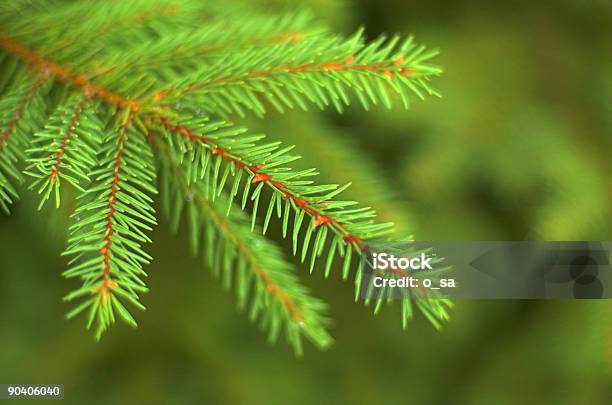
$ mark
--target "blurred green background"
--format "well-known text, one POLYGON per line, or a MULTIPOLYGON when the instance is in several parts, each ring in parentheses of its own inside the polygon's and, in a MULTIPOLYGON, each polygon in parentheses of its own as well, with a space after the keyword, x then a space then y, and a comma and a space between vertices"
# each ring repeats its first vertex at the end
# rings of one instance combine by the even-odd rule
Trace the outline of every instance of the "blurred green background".
MULTIPOLYGON (((62 218, 60 213, 35 214, 32 201, 17 203, 12 217, 0 217, 0 383, 65 383, 66 403, 195 404, 607 404, 612 403, 612 305, 606 301, 458 301, 450 323, 439 333, 419 316, 402 332, 396 307, 391 306, 374 318, 370 309, 354 303, 352 284, 302 271, 304 282, 329 303, 336 344, 323 353, 307 345, 305 357, 298 360, 282 342, 272 347, 243 314, 236 313, 234 296, 221 288, 199 260, 190 258, 185 235, 173 236, 164 222, 155 230, 148 284, 152 291, 143 298, 148 311, 138 316, 140 327, 136 332, 120 324, 98 344, 79 322, 64 321, 67 308, 60 300, 69 288, 60 275, 66 263, 59 255, 65 244, 65 235, 53 225, 62 218)), ((272 115, 251 125, 296 146, 306 165, 320 168, 322 180, 355 182, 348 196, 378 209, 382 219, 397 222, 400 235, 411 234, 422 240, 475 239, 509 240, 529 238, 559 240, 608 239, 612 238, 612 181, 612 1, 561 0, 554 2, 505 1, 419 2, 403 0, 332 1, 312 0, 308 5, 339 32, 350 33, 363 24, 372 38, 381 33, 409 33, 443 52, 437 60, 446 72, 435 84, 445 97, 414 103, 410 111, 374 109, 368 115, 353 107, 342 117, 332 113, 272 115)), ((296 8, 298 4, 264 0, 267 9, 296 8)))

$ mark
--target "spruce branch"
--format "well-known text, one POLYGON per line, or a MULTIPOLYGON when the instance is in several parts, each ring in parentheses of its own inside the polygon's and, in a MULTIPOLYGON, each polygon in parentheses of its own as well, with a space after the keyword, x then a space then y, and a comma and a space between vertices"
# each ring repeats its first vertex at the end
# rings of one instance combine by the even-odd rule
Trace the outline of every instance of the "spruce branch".
MULTIPOLYGON (((53 192, 59 205, 62 182, 80 192, 66 255, 72 257, 65 278, 78 278, 83 285, 65 297, 66 301, 80 300, 68 317, 85 311, 98 339, 118 316, 133 326, 137 325, 126 304, 143 309, 139 295, 146 292, 144 267, 152 260, 141 245, 151 242, 147 234, 156 223, 152 197, 156 193, 154 155, 161 159, 163 191, 175 200, 174 222, 183 210, 188 211, 194 247, 203 246, 210 266, 227 280, 233 277, 242 303, 252 285, 250 308, 262 321, 274 339, 282 328, 297 352, 301 351, 300 335, 304 334, 321 347, 331 341, 325 329, 324 306, 301 286, 273 243, 264 238, 274 215, 282 224, 282 236, 292 235, 293 252, 303 263, 309 256, 311 273, 320 257, 325 259, 324 274, 329 276, 335 257, 341 257, 343 278, 347 279, 356 261, 362 262, 368 242, 388 236, 392 224, 376 223, 373 209, 335 198, 349 186, 315 184, 316 169, 293 170, 291 163, 300 157, 289 154, 293 147, 263 141, 263 135, 251 135, 225 118, 250 110, 262 115, 271 107, 278 109, 335 106, 339 111, 355 97, 366 109, 376 103, 389 107, 397 96, 407 108, 410 96, 438 95, 428 82, 441 71, 429 62, 437 53, 395 37, 366 43, 361 32, 347 39, 336 37, 295 17, 236 26, 224 34, 224 14, 192 0, 129 0, 111 11, 90 3, 47 0, 46 6, 37 6, 27 0, 19 0, 11 6, 1 6, 0 56, 7 94, 0 97, 3 107, 0 118, 0 205, 5 211, 18 194, 11 181, 22 179, 15 165, 27 156, 26 173, 34 178, 30 186, 42 194, 41 207, 53 192), (198 19, 201 15, 217 13, 217 23, 201 29, 198 19), (31 20, 24 20, 23 11, 34 10, 31 20), (167 153, 150 147, 167 143, 167 153), (203 60, 191 60, 205 52, 203 60), (242 211, 251 208, 250 218, 242 211), (187 38, 193 46, 181 44, 187 38), (65 21, 75 21, 68 29, 65 21)), ((409 318, 411 299, 433 323, 446 318, 446 305, 427 298, 409 297, 402 301, 403 324, 409 318)), ((361 276, 360 265, 354 273, 357 286, 361 276)), ((376 299, 376 312, 387 299, 376 299)))
MULTIPOLYGON (((263 186, 269 188, 273 192, 266 211, 264 233, 275 208, 278 215, 283 218, 283 237, 288 233, 290 213, 294 212, 293 230, 292 234, 294 255, 298 250, 298 242, 302 225, 307 222, 300 258, 305 261, 312 237, 316 233, 311 252, 310 269, 313 270, 316 259, 321 255, 326 241, 328 228, 334 235, 335 242, 329 254, 335 254, 336 250, 345 259, 343 277, 347 279, 353 250, 360 252, 365 248, 364 240, 382 238, 391 231, 392 224, 377 224, 372 222, 375 212, 368 208, 346 209, 357 203, 349 201, 333 201, 334 197, 339 194, 348 186, 327 185, 313 186, 310 178, 317 173, 313 169, 295 172, 284 166, 300 157, 286 154, 293 148, 283 147, 278 143, 256 144, 263 136, 244 136, 244 128, 236 128, 223 122, 211 123, 204 119, 189 119, 176 123, 163 119, 156 124, 166 133, 178 150, 187 152, 189 163, 193 165, 190 171, 192 180, 200 179, 209 185, 212 200, 229 184, 227 180, 232 173, 234 179, 231 184, 230 199, 240 195, 243 210, 250 198, 253 202, 252 220, 254 225, 263 186), (241 190, 242 173, 247 175, 241 190), (345 245, 348 251, 345 255, 345 245)), ((325 274, 329 274, 332 262, 330 258, 326 264, 325 274)))
POLYGON ((252 232, 250 221, 240 210, 234 210, 227 216, 224 208, 229 204, 224 194, 214 201, 207 198, 204 183, 191 183, 186 170, 180 163, 182 155, 171 148, 157 136, 150 136, 161 162, 160 188, 167 214, 176 230, 185 210, 190 230, 192 248, 196 253, 202 243, 206 246, 204 250, 208 265, 218 277, 222 277, 224 285, 227 289, 235 286, 239 309, 245 309, 250 295, 250 318, 254 320, 261 316, 261 325, 268 329, 270 342, 276 342, 280 329, 284 327, 286 337, 298 355, 302 354, 301 334, 303 334, 320 347, 325 348, 333 341, 326 330, 327 321, 324 316, 325 305, 309 294, 296 277, 289 263, 283 260, 281 250, 259 232, 252 232), (184 206, 190 201, 189 207, 184 206), (210 252, 217 252, 214 256, 210 252))
POLYGON ((15 188, 11 183, 10 178, 19 182, 23 181, 22 176, 16 165, 24 156, 23 150, 27 144, 26 135, 30 130, 28 126, 23 127, 22 119, 27 114, 32 115, 29 118, 30 124, 40 122, 37 116, 37 109, 27 109, 35 100, 38 93, 47 80, 46 76, 37 79, 28 89, 24 86, 16 86, 14 90, 1 100, 0 107, 0 125, 3 130, 0 136, 0 209, 7 213, 9 212, 9 206, 18 195, 15 188))
POLYGON ((95 58, 86 70, 93 72, 103 80, 113 71, 120 71, 126 74, 154 73, 169 78, 176 77, 177 70, 183 70, 187 67, 195 69, 215 61, 221 56, 250 49, 263 48, 285 42, 295 42, 324 35, 327 31, 315 24, 310 13, 300 12, 293 15, 272 18, 249 15, 245 16, 234 16, 230 19, 212 19, 204 25, 199 25, 181 32, 171 37, 161 35, 157 38, 150 40, 143 46, 127 54, 118 52, 114 49, 106 50, 103 64, 100 57, 95 58))
POLYGON ((75 96, 64 105, 60 106, 55 113, 50 116, 48 122, 43 130, 36 133, 32 143, 34 147, 27 150, 27 160, 30 164, 25 173, 36 179, 30 184, 30 189, 36 189, 38 194, 42 196, 39 208, 40 210, 53 191, 55 195, 56 207, 59 207, 61 199, 60 187, 62 178, 71 185, 81 191, 85 191, 84 186, 90 182, 89 173, 96 164, 97 145, 99 141, 97 137, 102 131, 101 124, 95 114, 95 108, 86 97, 75 96))
POLYGON ((141 134, 133 128, 134 115, 126 109, 116 136, 112 131, 102 146, 102 166, 91 174, 97 178, 95 184, 88 189, 74 215, 75 223, 71 228, 70 247, 63 253, 73 257, 69 269, 64 272, 66 278, 81 278, 83 286, 64 297, 67 302, 83 297, 85 301, 68 314, 69 318, 89 309, 88 327, 96 323, 95 332, 97 339, 115 320, 115 311, 129 324, 136 327, 136 322, 122 301, 130 302, 138 308, 144 309, 137 294, 148 291, 141 277, 147 276, 142 267, 150 262, 151 257, 142 250, 141 244, 152 242, 146 234, 157 223, 149 194, 157 194, 153 184, 155 177, 152 151, 141 134))
POLYGON ((362 30, 347 40, 337 37, 319 37, 298 41, 286 41, 267 48, 254 48, 244 52, 236 52, 221 58, 215 65, 205 66, 195 73, 182 78, 167 89, 158 91, 154 94, 154 98, 171 103, 186 99, 218 114, 244 114, 244 108, 262 115, 267 111, 262 99, 281 112, 286 108, 300 108, 306 111, 310 102, 322 109, 331 104, 340 112, 351 100, 349 93, 353 93, 365 109, 380 103, 390 108, 392 103, 389 92, 397 94, 406 108, 409 104, 408 91, 423 99, 425 95, 439 95, 429 84, 429 80, 441 73, 440 69, 427 63, 439 53, 435 50, 427 51, 425 47, 416 45, 411 37, 401 43, 400 38, 396 36, 387 41, 384 36, 369 44, 364 43, 362 30))

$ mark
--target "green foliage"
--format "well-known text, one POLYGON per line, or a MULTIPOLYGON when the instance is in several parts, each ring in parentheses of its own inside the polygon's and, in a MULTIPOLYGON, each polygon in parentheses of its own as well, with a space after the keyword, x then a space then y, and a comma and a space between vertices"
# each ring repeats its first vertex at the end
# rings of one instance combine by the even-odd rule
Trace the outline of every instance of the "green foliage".
POLYGON ((68 278, 80 278, 83 282, 82 287, 67 295, 64 300, 69 301, 79 298, 85 300, 67 315, 70 318, 88 309, 88 327, 96 320, 96 334, 98 338, 115 319, 115 311, 130 325, 136 326, 136 322, 121 301, 129 302, 144 310, 137 294, 148 291, 141 277, 147 276, 142 267, 150 262, 151 257, 142 250, 141 244, 152 242, 146 234, 156 222, 151 195, 156 194, 155 184, 155 174, 152 151, 146 140, 131 124, 131 113, 126 113, 122 123, 116 125, 106 136, 100 149, 100 167, 90 174, 97 180, 82 194, 81 203, 74 212, 75 224, 71 226, 70 246, 63 254, 72 256, 69 268, 62 274, 68 278))
POLYGON ((90 182, 89 173, 96 163, 96 156, 98 148, 99 136, 102 130, 93 105, 87 105, 87 99, 77 96, 60 106, 49 118, 47 123, 42 131, 36 133, 32 143, 34 147, 27 150, 29 167, 26 173, 35 178, 30 187, 42 195, 39 210, 54 192, 56 205, 60 207, 60 187, 62 179, 80 191, 85 192, 84 186, 90 182))
MULTIPOLYGON (((291 15, 266 17, 250 14, 237 14, 225 16, 216 15, 203 25, 197 25, 188 30, 181 30, 170 36, 161 36, 157 38, 143 38, 146 43, 128 54, 120 52, 113 48, 105 48, 105 56, 109 62, 103 68, 95 58, 90 65, 90 69, 112 70, 120 70, 134 74, 156 74, 152 84, 159 84, 159 77, 164 77, 168 80, 177 78, 177 69, 200 69, 204 63, 213 63, 229 51, 239 53, 268 47, 273 44, 316 37, 325 34, 327 30, 316 25, 309 13, 299 13, 291 15)), ((100 79, 105 80, 103 75, 100 79)))
MULTIPOLYGON (((326 277, 337 262, 346 280, 352 272, 358 285, 367 242, 388 237, 393 225, 374 222, 375 210, 338 197, 350 185, 316 184, 316 169, 296 170, 291 167, 300 156, 290 154, 293 147, 270 141, 230 122, 250 111, 261 117, 267 110, 334 106, 339 112, 355 98, 366 110, 377 103, 390 107, 395 99, 408 108, 410 96, 438 95, 428 82, 442 71, 428 62, 438 53, 407 40, 379 38, 367 44, 361 31, 346 39, 314 24, 307 14, 271 17, 224 10, 192 0, 156 1, 132 0, 108 7, 104 3, 53 1, 34 3, 24 0, 2 6, 0 18, 1 125, 0 152, 0 205, 5 211, 18 194, 14 182, 23 179, 16 163, 26 161, 24 172, 33 178, 30 187, 40 195, 40 209, 53 193, 58 208, 66 185, 79 195, 66 255, 72 258, 63 276, 83 282, 64 299, 78 302, 68 317, 84 312, 98 339, 118 317, 134 327, 136 322, 128 307, 144 308, 139 295, 146 292, 144 267, 153 259, 142 249, 157 219, 152 205, 156 189, 156 173, 160 173, 163 204, 175 228, 185 212, 195 252, 202 250, 209 268, 238 294, 239 307, 248 309, 252 319, 259 319, 273 342, 281 331, 299 354, 302 334, 322 348, 330 344, 324 305, 302 286, 277 245, 265 236, 275 216, 283 237, 290 236, 293 253, 313 271, 318 263, 326 277)), ((445 304, 416 298, 416 304, 435 325, 447 317, 445 304)), ((402 319, 405 327, 413 298, 407 295, 402 304, 402 319)), ((374 306, 376 313, 386 299, 378 299, 374 306)))
POLYGON ((180 163, 183 154, 165 144, 162 140, 156 139, 155 143, 161 163, 165 168, 160 183, 163 206, 174 230, 178 230, 182 216, 186 217, 190 230, 192 250, 196 252, 203 248, 207 266, 221 279, 226 290, 235 287, 239 309, 243 310, 249 305, 249 318, 254 319, 261 318, 261 325, 268 330, 270 342, 276 341, 279 331, 284 327, 287 339, 298 353, 302 353, 300 336, 302 332, 314 343, 323 348, 331 344, 331 338, 326 330, 325 305, 315 297, 311 296, 293 272, 292 266, 284 260, 281 249, 262 235, 261 228, 253 233, 250 220, 240 209, 228 210, 234 204, 222 194, 215 200, 206 198, 208 185, 198 182, 191 183, 180 163))
MULTIPOLYGON (((174 148, 183 151, 190 181, 202 181, 205 195, 213 201, 227 188, 231 198, 239 198, 243 209, 252 201, 252 226, 254 228, 264 188, 271 189, 270 197, 265 201, 263 233, 265 233, 274 212, 282 220, 283 237, 290 233, 293 241, 293 253, 298 254, 303 263, 310 249, 310 269, 313 270, 316 259, 321 256, 328 237, 332 238, 330 253, 332 259, 336 249, 345 259, 344 272, 345 279, 349 268, 353 249, 345 249, 346 244, 360 250, 358 241, 346 241, 347 235, 358 235, 363 240, 377 239, 388 235, 392 227, 390 223, 376 224, 372 220, 376 213, 368 207, 351 208, 358 203, 351 201, 337 201, 333 199, 350 185, 315 185, 311 178, 317 174, 314 169, 294 171, 287 165, 300 157, 288 154, 293 147, 283 147, 279 142, 261 143, 262 135, 245 135, 245 130, 220 122, 211 123, 205 118, 195 119, 189 118, 174 124, 160 124, 160 129, 174 148), (191 127, 191 132, 177 139, 171 132, 191 127), (300 233, 303 226, 305 230, 302 240, 300 233), (207 135, 198 137, 198 133, 207 135)), ((324 273, 329 274, 331 263, 329 258, 324 273)), ((228 203, 227 212, 232 207, 228 203)))
POLYGON ((41 115, 44 111, 38 92, 43 83, 38 80, 31 89, 18 83, 0 100, 0 127, 2 131, 0 135, 0 209, 6 213, 9 213, 9 206, 18 195, 13 182, 23 182, 23 177, 16 163, 24 159, 24 149, 27 144, 27 135, 33 131, 41 121, 41 115))
POLYGON ((285 108, 300 108, 307 111, 307 105, 311 103, 322 109, 332 104, 339 112, 350 103, 352 93, 367 110, 371 104, 381 104, 391 108, 390 92, 397 94, 405 107, 408 107, 408 93, 412 92, 421 98, 426 94, 437 95, 428 82, 430 78, 440 73, 440 69, 426 64, 438 51, 426 51, 425 47, 415 45, 412 37, 401 43, 399 36, 387 41, 382 37, 368 44, 364 42, 361 30, 350 39, 332 36, 317 37, 296 41, 285 41, 267 48, 254 48, 247 51, 232 53, 210 65, 205 65, 193 73, 181 78, 168 89, 170 99, 177 102, 194 103, 205 110, 220 114, 244 114, 244 109, 251 110, 262 116, 266 110, 265 101, 282 113, 285 108))

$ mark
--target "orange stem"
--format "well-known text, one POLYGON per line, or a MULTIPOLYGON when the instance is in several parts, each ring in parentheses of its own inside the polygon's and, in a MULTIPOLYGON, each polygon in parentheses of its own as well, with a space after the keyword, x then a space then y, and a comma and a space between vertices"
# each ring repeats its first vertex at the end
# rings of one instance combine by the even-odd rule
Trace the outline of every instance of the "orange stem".
POLYGON ((111 266, 110 262, 111 258, 111 250, 113 242, 112 238, 115 233, 114 226, 116 210, 115 206, 117 201, 117 196, 120 179, 122 160, 126 138, 127 129, 131 126, 133 118, 132 113, 129 113, 126 121, 122 126, 119 133, 117 142, 111 186, 111 190, 108 202, 108 210, 106 225, 106 233, 104 238, 105 244, 100 251, 103 257, 103 268, 102 277, 104 281, 98 292, 104 302, 108 296, 109 290, 118 286, 116 282, 112 280, 110 276, 111 266))
POLYGON ((37 92, 44 83, 46 81, 46 77, 41 77, 32 87, 30 91, 21 101, 17 110, 0 137, 0 151, 4 148, 6 143, 13 132, 17 124, 23 115, 27 106, 31 101, 37 92))
POLYGON ((364 250, 365 246, 361 238, 350 234, 347 229, 333 218, 324 214, 317 209, 309 202, 288 191, 288 186, 280 181, 274 181, 271 175, 261 171, 262 166, 256 165, 248 165, 241 156, 235 155, 229 155, 227 150, 218 147, 213 144, 211 140, 202 135, 196 135, 190 128, 172 123, 164 119, 155 121, 153 119, 149 124, 157 123, 169 131, 187 139, 191 142, 206 145, 211 148, 211 154, 222 156, 223 159, 234 164, 236 168, 253 176, 252 183, 265 182, 273 186, 281 192, 283 192, 284 197, 293 200, 296 206, 315 218, 315 226, 326 225, 334 225, 343 235, 343 239, 347 244, 358 247, 360 250, 364 250))
POLYGON ((213 84, 229 83, 236 82, 251 78, 259 78, 266 77, 274 73, 284 72, 285 73, 299 73, 322 70, 327 71, 365 71, 383 73, 387 78, 391 79, 395 73, 404 76, 408 76, 412 73, 407 67, 398 67, 404 61, 401 56, 390 62, 380 63, 368 65, 357 65, 353 64, 354 56, 352 55, 343 61, 333 61, 317 64, 312 63, 293 66, 287 65, 272 67, 267 69, 251 72, 237 76, 226 76, 215 79, 209 82, 191 86, 178 94, 183 94, 191 91, 205 88, 213 84))
MULTIPOLYGON (((124 108, 130 111, 129 124, 122 126, 118 148, 119 161, 116 165, 115 179, 118 183, 120 159, 127 126, 131 125, 132 114, 140 111, 142 104, 139 100, 127 99, 93 83, 84 74, 75 74, 69 69, 53 62, 43 57, 22 45, 4 33, 0 32, 0 47, 27 63, 39 69, 43 75, 53 74, 60 79, 81 89, 87 97, 100 99, 104 101, 124 108)), ((243 158, 239 156, 228 155, 226 150, 214 146, 210 140, 196 134, 190 129, 184 126, 173 124, 162 117, 156 116, 151 116, 144 119, 145 124, 157 123, 170 131, 188 139, 192 142, 213 146, 211 150, 213 154, 221 155, 224 160, 234 163, 236 167, 250 174, 255 174, 259 172, 260 166, 248 166, 243 162, 243 158)), ((309 64, 292 67, 281 66, 263 71, 249 73, 246 77, 257 77, 277 71, 301 72, 309 70, 353 70, 386 71, 385 69, 399 66, 403 61, 401 57, 390 63, 371 65, 354 65, 352 56, 341 62, 333 62, 321 64, 309 64)), ((343 236, 346 243, 363 250, 365 247, 361 238, 351 235, 345 227, 334 219, 320 212, 309 203, 288 191, 284 191, 284 197, 292 199, 297 206, 315 219, 315 225, 333 225, 343 236)), ((105 274, 110 267, 106 254, 110 244, 110 236, 112 236, 112 215, 114 215, 114 199, 116 192, 116 183, 114 186, 109 204, 109 231, 107 235, 107 247, 102 249, 105 256, 105 274)), ((288 188, 283 182, 273 181, 269 174, 260 173, 270 178, 266 182, 280 191, 288 188)), ((399 74, 407 74, 411 73, 405 68, 401 68, 399 74)))
POLYGON ((122 96, 92 82, 83 74, 76 74, 70 69, 53 62, 17 42, 5 33, 0 32, 0 47, 24 62, 38 69, 44 77, 51 74, 66 82, 82 89, 82 90, 87 97, 100 99, 112 104, 128 109, 135 112, 141 109, 141 103, 136 100, 123 98, 122 96))
POLYGON ((83 98, 71 118, 65 134, 62 141, 60 148, 56 155, 55 159, 55 163, 52 171, 50 175, 50 181, 52 185, 56 182, 60 167, 62 163, 63 156, 65 155, 66 149, 72 137, 74 130, 79 119, 86 104, 87 100, 86 98, 83 98))

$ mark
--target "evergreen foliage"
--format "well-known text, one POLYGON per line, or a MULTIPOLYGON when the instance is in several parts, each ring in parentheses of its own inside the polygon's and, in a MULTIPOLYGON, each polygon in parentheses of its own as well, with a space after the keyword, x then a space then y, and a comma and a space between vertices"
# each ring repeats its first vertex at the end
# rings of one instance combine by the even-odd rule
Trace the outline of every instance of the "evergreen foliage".
MULTIPOLYGON (((137 326, 129 307, 144 309, 139 295, 147 291, 145 267, 152 260, 143 247, 158 219, 153 208, 159 174, 160 197, 169 220, 177 229, 182 218, 187 222, 194 252, 203 251, 209 268, 237 293, 239 308, 248 309, 252 319, 259 319, 273 342, 281 332, 300 354, 302 334, 322 348, 330 343, 324 304, 309 294, 276 244, 265 236, 273 219, 279 223, 283 237, 291 238, 293 254, 328 277, 335 263, 340 263, 344 280, 352 273, 358 287, 366 243, 390 236, 392 224, 374 222, 375 210, 336 198, 350 185, 316 184, 316 169, 294 170, 292 147, 266 139, 230 122, 250 112, 262 117, 270 108, 278 110, 334 107, 339 112, 354 100, 367 109, 376 104, 391 107, 394 101, 408 108, 410 98, 438 94, 428 83, 442 71, 429 63, 437 53, 398 37, 365 41, 362 30, 347 38, 329 33, 303 13, 270 17, 225 10, 194 0, 133 0, 109 3, 101 2, 50 0, 39 2, 20 0, 0 4, 0 206, 5 212, 18 196, 18 185, 27 175, 30 189, 39 194, 41 208, 52 196, 58 208, 66 186, 79 193, 66 255, 71 258, 64 276, 82 283, 64 298, 76 302, 68 317, 84 313, 97 338, 119 317, 130 325, 137 326)), ((416 304, 435 325, 447 318, 447 302, 416 297, 416 304)), ((411 295, 402 302, 403 326, 411 315, 411 295)), ((385 298, 373 305, 378 312, 385 298)))

